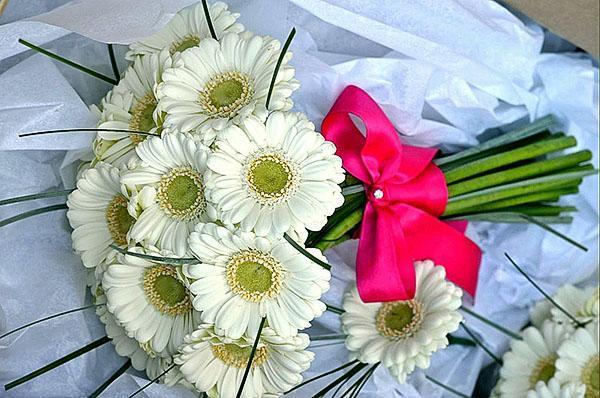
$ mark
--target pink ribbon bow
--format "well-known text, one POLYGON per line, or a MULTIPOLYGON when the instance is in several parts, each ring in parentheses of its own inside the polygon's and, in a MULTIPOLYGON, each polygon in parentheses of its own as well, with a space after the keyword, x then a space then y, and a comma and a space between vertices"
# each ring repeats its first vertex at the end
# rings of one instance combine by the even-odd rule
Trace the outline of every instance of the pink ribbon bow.
POLYGON ((357 283, 359 294, 364 302, 381 302, 412 299, 415 294, 415 274, 414 261, 429 259, 445 267, 448 278, 474 296, 476 288, 481 253, 476 244, 464 236, 464 224, 462 229, 439 220, 445 209, 448 198, 447 186, 443 172, 431 162, 437 149, 424 148, 402 145, 395 129, 380 107, 366 92, 355 86, 347 86, 323 121, 322 132, 326 139, 333 142, 346 170, 364 183, 368 200, 363 214, 356 264, 357 283), (366 138, 356 127, 349 114, 359 117, 365 125, 366 138))

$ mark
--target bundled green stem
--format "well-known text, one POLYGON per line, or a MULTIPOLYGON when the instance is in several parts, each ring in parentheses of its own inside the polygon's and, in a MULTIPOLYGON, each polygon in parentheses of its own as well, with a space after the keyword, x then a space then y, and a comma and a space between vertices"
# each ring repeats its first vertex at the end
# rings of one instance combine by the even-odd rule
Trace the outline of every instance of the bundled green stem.
MULTIPOLYGON (((573 218, 564 214, 576 211, 576 207, 555 205, 563 196, 578 193, 578 187, 586 176, 598 173, 589 162, 593 155, 587 149, 564 155, 559 152, 577 145, 576 139, 563 133, 551 133, 547 130, 556 124, 556 119, 550 115, 538 120, 523 128, 507 133, 455 154, 439 158, 434 161, 443 171, 448 185, 448 202, 442 219, 462 219, 512 223, 516 222, 523 223, 530 222, 542 226, 548 223, 569 223, 573 218)), ((321 231, 310 234, 306 244, 325 250, 352 237, 362 218, 366 196, 362 193, 346 194, 346 203, 334 213, 321 231)), ((344 187, 344 193, 355 192, 351 187, 344 187)))

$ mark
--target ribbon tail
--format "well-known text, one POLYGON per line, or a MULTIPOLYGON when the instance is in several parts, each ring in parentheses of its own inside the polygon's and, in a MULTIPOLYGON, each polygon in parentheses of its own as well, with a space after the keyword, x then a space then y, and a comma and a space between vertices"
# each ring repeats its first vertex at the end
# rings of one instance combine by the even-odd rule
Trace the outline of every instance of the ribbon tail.
POLYGON ((475 297, 481 256, 481 251, 478 246, 455 228, 420 210, 403 204, 394 206, 399 221, 404 232, 406 244, 414 261, 430 259, 436 264, 444 266, 447 278, 471 295, 475 297))
POLYGON ((378 302, 404 300, 413 299, 415 292, 415 271, 403 232, 396 220, 396 216, 386 208, 376 208, 370 203, 366 204, 361 229, 361 238, 359 242, 356 265, 357 283, 359 294, 363 302, 378 302))

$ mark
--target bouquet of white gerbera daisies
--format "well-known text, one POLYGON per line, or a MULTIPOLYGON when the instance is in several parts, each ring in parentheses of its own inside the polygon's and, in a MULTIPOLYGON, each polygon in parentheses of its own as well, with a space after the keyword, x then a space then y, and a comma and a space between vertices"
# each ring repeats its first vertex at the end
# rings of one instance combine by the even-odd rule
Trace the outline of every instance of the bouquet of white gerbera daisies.
MULTIPOLYGON (((82 163, 75 189, 2 200, 1 205, 52 196, 69 196, 66 204, 43 208, 0 221, 1 226, 44 212, 67 209, 74 248, 89 271, 89 283, 94 300, 93 306, 107 330, 105 337, 5 386, 9 390, 111 340, 127 362, 91 396, 96 396, 129 367, 146 371, 152 382, 179 383, 198 393, 226 397, 278 396, 302 385, 302 375, 313 359, 305 329, 327 309, 341 314, 346 343, 355 365, 346 375, 324 389, 322 395, 372 365, 348 391, 356 394, 380 362, 401 384, 416 367, 428 368, 431 354, 453 342, 472 345, 477 342, 448 335, 459 327, 462 289, 474 296, 480 252, 474 243, 463 237, 464 228, 444 223, 439 218, 535 223, 557 233, 544 222, 570 222, 564 213, 575 209, 549 204, 576 191, 582 177, 592 173, 589 150, 547 159, 543 157, 576 145, 575 139, 547 131, 555 122, 552 116, 468 150, 434 160, 435 150, 403 146, 376 104, 363 92, 354 87, 340 97, 319 133, 304 114, 291 112, 291 95, 299 86, 287 50, 294 34, 293 30, 283 46, 275 39, 246 32, 224 3, 202 3, 179 12, 158 34, 131 45, 126 57, 132 63, 121 77, 115 66, 115 79, 73 65, 115 86, 94 109, 99 121, 91 160, 82 163), (343 310, 326 305, 320 298, 329 288, 329 266, 321 251, 356 236, 362 221, 358 287, 345 294, 343 310), (367 140, 355 134, 353 143, 338 132, 357 132, 347 124, 349 96, 363 99, 367 140), (377 262, 379 268, 364 270, 365 261, 377 262)), ((572 380, 576 348, 588 342, 589 326, 576 332, 557 365, 562 381, 572 380)), ((546 382, 547 368, 539 368, 535 377, 546 382)), ((58 59, 52 54, 22 40, 23 44, 58 59)), ((558 347, 550 344, 545 350, 552 356, 558 347)), ((505 386, 512 391, 508 369, 505 386)), ((24 135, 65 132, 57 130, 24 135)))

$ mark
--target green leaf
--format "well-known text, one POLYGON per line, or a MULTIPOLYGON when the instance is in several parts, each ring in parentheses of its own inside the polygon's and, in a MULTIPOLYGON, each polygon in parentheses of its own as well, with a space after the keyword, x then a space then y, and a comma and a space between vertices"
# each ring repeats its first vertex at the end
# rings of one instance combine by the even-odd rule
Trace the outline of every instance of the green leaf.
POLYGON ((28 47, 33 50, 42 54, 48 57, 63 63, 96 78, 104 81, 112 85, 118 84, 118 81, 84 66, 62 57, 56 54, 35 45, 23 39, 19 39, 18 42, 28 47))

